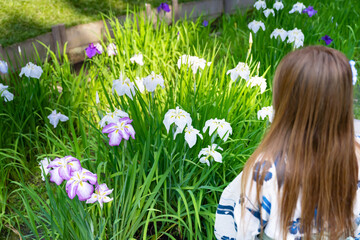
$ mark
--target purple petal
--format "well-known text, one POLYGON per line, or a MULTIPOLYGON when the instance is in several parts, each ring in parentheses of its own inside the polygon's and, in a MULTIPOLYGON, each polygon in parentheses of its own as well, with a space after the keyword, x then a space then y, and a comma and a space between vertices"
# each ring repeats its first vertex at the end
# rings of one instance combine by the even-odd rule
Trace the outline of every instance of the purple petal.
POLYGON ((81 165, 79 160, 75 158, 70 162, 67 164, 70 166, 71 170, 71 172, 73 172, 77 171, 81 169, 81 165))
POLYGON ((166 12, 170 12, 170 8, 168 4, 166 3, 162 3, 162 9, 166 12))
POLYGON ((79 183, 75 183, 75 181, 73 180, 71 180, 67 182, 66 187, 66 192, 68 193, 68 197, 71 199, 73 199, 75 196, 77 191, 80 184, 79 183))
MULTIPOLYGON (((86 170, 86 171, 83 175, 85 176, 84 181, 89 181, 91 184, 96 185, 97 183, 97 175, 93 173, 89 172, 91 171, 86 170)), ((84 168, 83 170, 85 170, 84 168)))
POLYGON ((47 167, 48 168, 56 168, 61 166, 59 163, 60 158, 56 158, 52 161, 51 161, 47 167))
POLYGON ((77 194, 80 201, 84 201, 90 199, 92 194, 93 194, 94 189, 93 185, 90 184, 86 182, 81 182, 80 184, 79 182, 76 193, 77 194))
POLYGON ((132 125, 129 124, 125 126, 125 130, 127 133, 128 134, 134 139, 135 139, 135 131, 132 125))
POLYGON ((57 168, 49 171, 50 175, 50 181, 56 183, 58 185, 60 185, 63 181, 64 179, 60 177, 59 172, 59 168, 57 168))
POLYGON ((161 3, 158 8, 157 6, 157 12, 160 13, 161 9, 161 3))
POLYGON ((91 196, 91 198, 87 199, 86 203, 96 203, 94 202, 98 201, 99 198, 94 196, 97 196, 94 192, 91 196))
POLYGON ((128 117, 123 117, 125 118, 120 118, 119 120, 120 124, 121 122, 125 122, 125 124, 130 124, 133 120, 128 117))
POLYGON ((115 131, 113 132, 112 132, 107 136, 110 138, 109 143, 110 146, 116 146, 120 145, 120 143, 122 139, 122 135, 119 130, 118 132, 115 131))
POLYGON ((91 58, 96 55, 96 49, 94 45, 93 44, 92 42, 91 44, 89 44, 88 48, 85 49, 86 53, 89 58, 91 58))
POLYGON ((117 129, 114 127, 118 125, 115 123, 111 123, 107 125, 103 128, 102 133, 111 133, 115 131, 117 129))
POLYGON ((204 20, 202 24, 205 28, 206 27, 208 26, 208 21, 206 20, 204 20))
POLYGON ((59 168, 58 172, 60 177, 65 180, 69 180, 71 177, 71 167, 68 165, 64 167, 59 167, 58 170, 59 168))

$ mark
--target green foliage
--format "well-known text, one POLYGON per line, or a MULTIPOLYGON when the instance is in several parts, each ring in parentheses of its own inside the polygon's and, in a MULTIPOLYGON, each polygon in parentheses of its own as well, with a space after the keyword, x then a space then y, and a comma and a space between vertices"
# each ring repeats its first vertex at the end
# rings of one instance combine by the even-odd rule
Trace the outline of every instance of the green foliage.
MULTIPOLYGON (((275 25, 290 30, 297 27, 305 33, 305 45, 319 44, 318 40, 327 33, 335 40, 330 46, 341 50, 350 58, 359 61, 359 26, 351 21, 359 12, 359 6, 339 11, 343 3, 352 4, 356 2, 348 0, 328 3, 310 2, 319 13, 311 18, 306 15, 288 15, 291 6, 289 2, 279 16, 265 18, 261 12, 254 11, 247 16, 240 13, 233 16, 224 15, 207 27, 202 26, 202 18, 194 22, 185 19, 169 26, 162 21, 155 26, 136 15, 122 24, 115 20, 109 20, 113 29, 111 42, 116 44, 118 55, 109 57, 105 53, 86 60, 86 64, 75 74, 66 56, 59 59, 49 50, 50 60, 40 65, 44 71, 40 79, 19 78, 17 73, 11 73, 1 79, 15 95, 13 102, 0 102, 0 182, 1 226, 3 233, 5 224, 18 230, 25 239, 154 239, 162 238, 177 239, 204 239, 213 238, 213 227, 216 208, 222 190, 239 172, 260 141, 268 125, 268 121, 258 120, 257 113, 262 107, 271 105, 271 85, 273 74, 281 58, 293 49, 291 45, 269 37, 275 25), (110 196, 115 199, 101 209, 99 204, 87 204, 76 199, 70 200, 65 191, 65 183, 59 185, 40 181, 38 161, 46 157, 53 158, 71 155, 80 159, 83 167, 97 174, 99 183, 105 183, 114 190, 110 196), (208 119, 213 118, 224 119, 232 125, 233 133, 226 142, 215 136, 203 132, 204 140, 199 139, 193 148, 189 148, 182 133, 173 138, 175 129, 171 127, 168 134, 162 122, 167 111, 178 106, 190 114, 195 128, 201 130, 208 119), (109 147, 108 137, 100 132, 99 122, 104 114, 116 108, 121 109, 129 114, 136 132, 136 139, 123 140, 119 146, 109 147), (112 82, 123 73, 133 81, 148 75, 153 71, 165 78, 165 89, 158 87, 153 93, 137 91, 133 99, 112 94, 112 82), (232 81, 226 71, 235 67, 239 61, 247 61, 254 75, 264 76, 268 82, 267 92, 260 94, 260 88, 249 88, 243 80, 232 81), (217 143, 222 149, 223 163, 211 162, 210 166, 199 163, 198 152, 212 143, 217 143), (182 54, 197 56, 213 63, 195 74, 185 66, 177 68, 177 61, 182 54), (254 42, 249 55, 248 32, 247 24, 253 19, 264 20, 267 30, 253 35, 254 42), (69 116, 69 121, 62 123, 55 129, 50 125, 47 117, 54 108, 69 116), (145 66, 130 63, 129 59, 138 52, 143 53, 145 66), (338 11, 334 18, 339 24, 334 30, 330 25, 332 11, 338 11), (96 91, 100 95, 100 104, 95 103, 96 91), (320 9, 333 9, 326 12, 320 9)), ((102 43, 104 50, 109 43, 102 43)), ((109 37, 110 30, 106 29, 109 37)))

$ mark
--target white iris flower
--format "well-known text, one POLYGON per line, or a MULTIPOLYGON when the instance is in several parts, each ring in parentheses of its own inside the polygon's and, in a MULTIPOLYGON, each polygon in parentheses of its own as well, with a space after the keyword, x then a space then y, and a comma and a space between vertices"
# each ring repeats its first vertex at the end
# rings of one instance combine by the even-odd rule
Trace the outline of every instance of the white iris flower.
POLYGON ((283 41, 285 41, 286 38, 288 34, 288 32, 282 28, 280 29, 277 28, 271 33, 270 37, 273 38, 277 38, 279 35, 281 39, 283 41))
POLYGON ((250 72, 250 68, 249 67, 246 63, 240 62, 239 62, 237 66, 233 69, 227 71, 227 75, 230 74, 230 77, 232 81, 235 81, 239 76, 244 79, 247 80, 249 79, 250 72))
POLYGON ((264 107, 260 110, 257 113, 257 117, 260 121, 260 119, 263 120, 268 116, 269 118, 269 122, 271 123, 273 119, 274 115, 274 111, 273 106, 267 106, 269 107, 264 107))
POLYGON ((164 80, 161 74, 155 74, 153 71, 151 74, 143 79, 143 83, 147 90, 147 91, 151 92, 155 91, 156 88, 158 84, 159 85, 163 88, 165 87, 164 84, 164 80))
POLYGON ((167 132, 169 132, 171 124, 175 123, 175 124, 177 127, 176 132, 179 133, 183 132, 184 129, 186 125, 191 126, 192 120, 190 114, 183 110, 178 107, 175 108, 177 109, 171 109, 165 114, 163 122, 166 128, 167 132))
POLYGON ((8 67, 7 62, 3 61, 0 60, 0 72, 4 74, 6 74, 8 71, 8 67))
POLYGON ((227 140, 230 134, 232 134, 232 128, 230 124, 231 123, 226 122, 225 119, 220 119, 214 118, 216 119, 210 119, 205 122, 205 125, 203 129, 204 134, 209 127, 209 135, 211 136, 216 129, 217 131, 217 133, 220 137, 222 139, 225 141, 227 140))
POLYGON ((14 97, 15 96, 6 89, 9 87, 0 83, 0 96, 5 98, 4 99, 5 102, 12 101, 14 97))
POLYGON ((135 54, 134 56, 130 58, 131 63, 134 63, 135 62, 141 66, 145 65, 144 64, 143 60, 143 56, 142 53, 138 53, 140 54, 135 54))
POLYGON ((349 63, 351 67, 352 73, 353 85, 355 85, 357 80, 357 74, 358 76, 357 69, 355 67, 355 61, 351 60, 350 59, 349 63))
POLYGON ((260 8, 266 9, 266 2, 262 0, 257 0, 259 1, 255 2, 254 7, 258 10, 262 9, 260 8))
POLYGON ((295 29, 288 31, 288 43, 293 43, 294 41, 294 46, 295 48, 299 48, 299 47, 303 46, 304 39, 304 35, 301 30, 300 30, 296 28, 295 29))
POLYGON ((256 33, 260 28, 261 27, 264 32, 265 30, 265 26, 263 22, 262 21, 258 21, 254 20, 248 24, 248 28, 254 32, 256 35, 256 33))
POLYGON ((300 2, 296 2, 298 3, 294 4, 292 8, 289 12, 291 14, 295 12, 299 12, 301 15, 302 11, 307 7, 302 3, 300 2))
POLYGON ((273 6, 273 8, 277 10, 277 11, 283 9, 284 7, 283 3, 280 1, 276 1, 273 6))
POLYGON ((36 65, 31 62, 28 62, 25 67, 22 68, 20 73, 19 76, 22 77, 22 75, 26 75, 25 76, 30 78, 30 77, 39 79, 41 76, 43 72, 42 68, 41 67, 36 65))
POLYGON ((248 88, 249 86, 252 87, 259 86, 261 91, 261 95, 265 91, 267 86, 266 79, 262 77, 257 76, 250 78, 248 82, 247 83, 248 88))
POLYGON ((141 92, 139 93, 143 93, 145 91, 145 87, 143 81, 143 79, 141 79, 138 77, 136 77, 135 80, 136 88, 141 92))
POLYGON ((50 159, 46 158, 45 158, 39 162, 39 167, 41 171, 41 176, 43 181, 45 181, 45 177, 49 172, 52 169, 48 168, 48 166, 51 161, 50 159))
POLYGON ((267 9, 263 11, 264 14, 266 18, 270 15, 271 12, 274 17, 275 15, 275 13, 273 9, 267 9))
POLYGON ((206 67, 204 66, 210 66, 212 62, 207 62, 205 59, 196 57, 197 56, 183 55, 179 58, 179 59, 177 63, 178 68, 180 69, 181 67, 181 65, 186 65, 192 69, 194 75, 195 75, 200 67, 202 70, 206 67))
POLYGON ((133 95, 134 97, 135 93, 134 83, 130 81, 130 79, 125 76, 121 73, 119 79, 114 80, 113 83, 112 89, 113 95, 115 90, 119 97, 125 94, 132 100, 133 100, 133 95))
POLYGON ((222 155, 218 152, 214 150, 220 149, 218 150, 223 150, 222 148, 217 146, 217 144, 213 144, 211 145, 210 145, 206 148, 204 148, 199 152, 198 157, 199 158, 201 163, 205 163, 209 166, 210 166, 210 162, 209 160, 211 156, 216 162, 222 163, 222 155))
POLYGON ((51 124, 56 128, 59 122, 59 121, 64 122, 69 120, 69 118, 68 117, 64 115, 59 112, 58 114, 55 109, 48 117, 49 121, 50 119, 50 124, 51 124))
POLYGON ((202 140, 203 138, 202 134, 200 134, 200 131, 196 129, 192 126, 187 126, 185 129, 185 139, 187 143, 188 143, 190 148, 191 148, 195 145, 197 140, 197 136, 199 136, 202 140))

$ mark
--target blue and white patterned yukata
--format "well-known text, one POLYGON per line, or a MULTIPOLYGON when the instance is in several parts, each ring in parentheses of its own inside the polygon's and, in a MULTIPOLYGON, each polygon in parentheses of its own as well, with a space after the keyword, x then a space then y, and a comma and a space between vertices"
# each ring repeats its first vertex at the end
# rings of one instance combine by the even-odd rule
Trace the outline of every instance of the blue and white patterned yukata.
MULTIPOLYGON (((244 197, 245 211, 244 216, 241 217, 240 192, 241 188, 241 182, 242 172, 225 188, 221 196, 216 213, 215 228, 215 235, 218 240, 249 240, 256 239, 261 231, 262 223, 265 236, 264 239, 270 239, 283 240, 280 222, 280 205, 278 193, 278 184, 276 166, 276 161, 268 170, 262 171, 262 166, 256 165, 254 174, 250 174, 253 184, 248 184, 246 191, 249 195, 244 197), (260 202, 262 206, 260 214, 256 199, 256 179, 259 174, 265 174, 263 185, 259 195, 260 202), (260 215, 262 219, 261 222, 260 215)), ((299 240, 303 238, 302 230, 300 226, 301 206, 300 195, 296 208, 292 224, 287 235, 287 239, 292 240, 299 240)), ((353 236, 346 239, 353 239, 360 240, 360 173, 359 175, 358 189, 354 207, 354 225, 356 229, 353 236)), ((356 153, 360 157, 360 151, 356 153)))

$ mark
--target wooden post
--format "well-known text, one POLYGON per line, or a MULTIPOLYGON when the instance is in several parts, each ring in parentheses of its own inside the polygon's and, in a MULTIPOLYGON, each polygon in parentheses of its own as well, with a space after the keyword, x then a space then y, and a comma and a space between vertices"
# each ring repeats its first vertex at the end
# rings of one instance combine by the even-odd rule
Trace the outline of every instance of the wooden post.
POLYGON ((179 18, 179 11, 178 0, 172 0, 172 3, 173 17, 174 22, 175 20, 174 24, 179 18))
POLYGON ((52 51, 54 51, 57 55, 57 46, 59 46, 59 50, 60 54, 63 54, 64 49, 64 45, 67 39, 66 38, 65 24, 58 24, 58 25, 52 26, 52 36, 54 41, 53 42, 53 47, 52 51))

